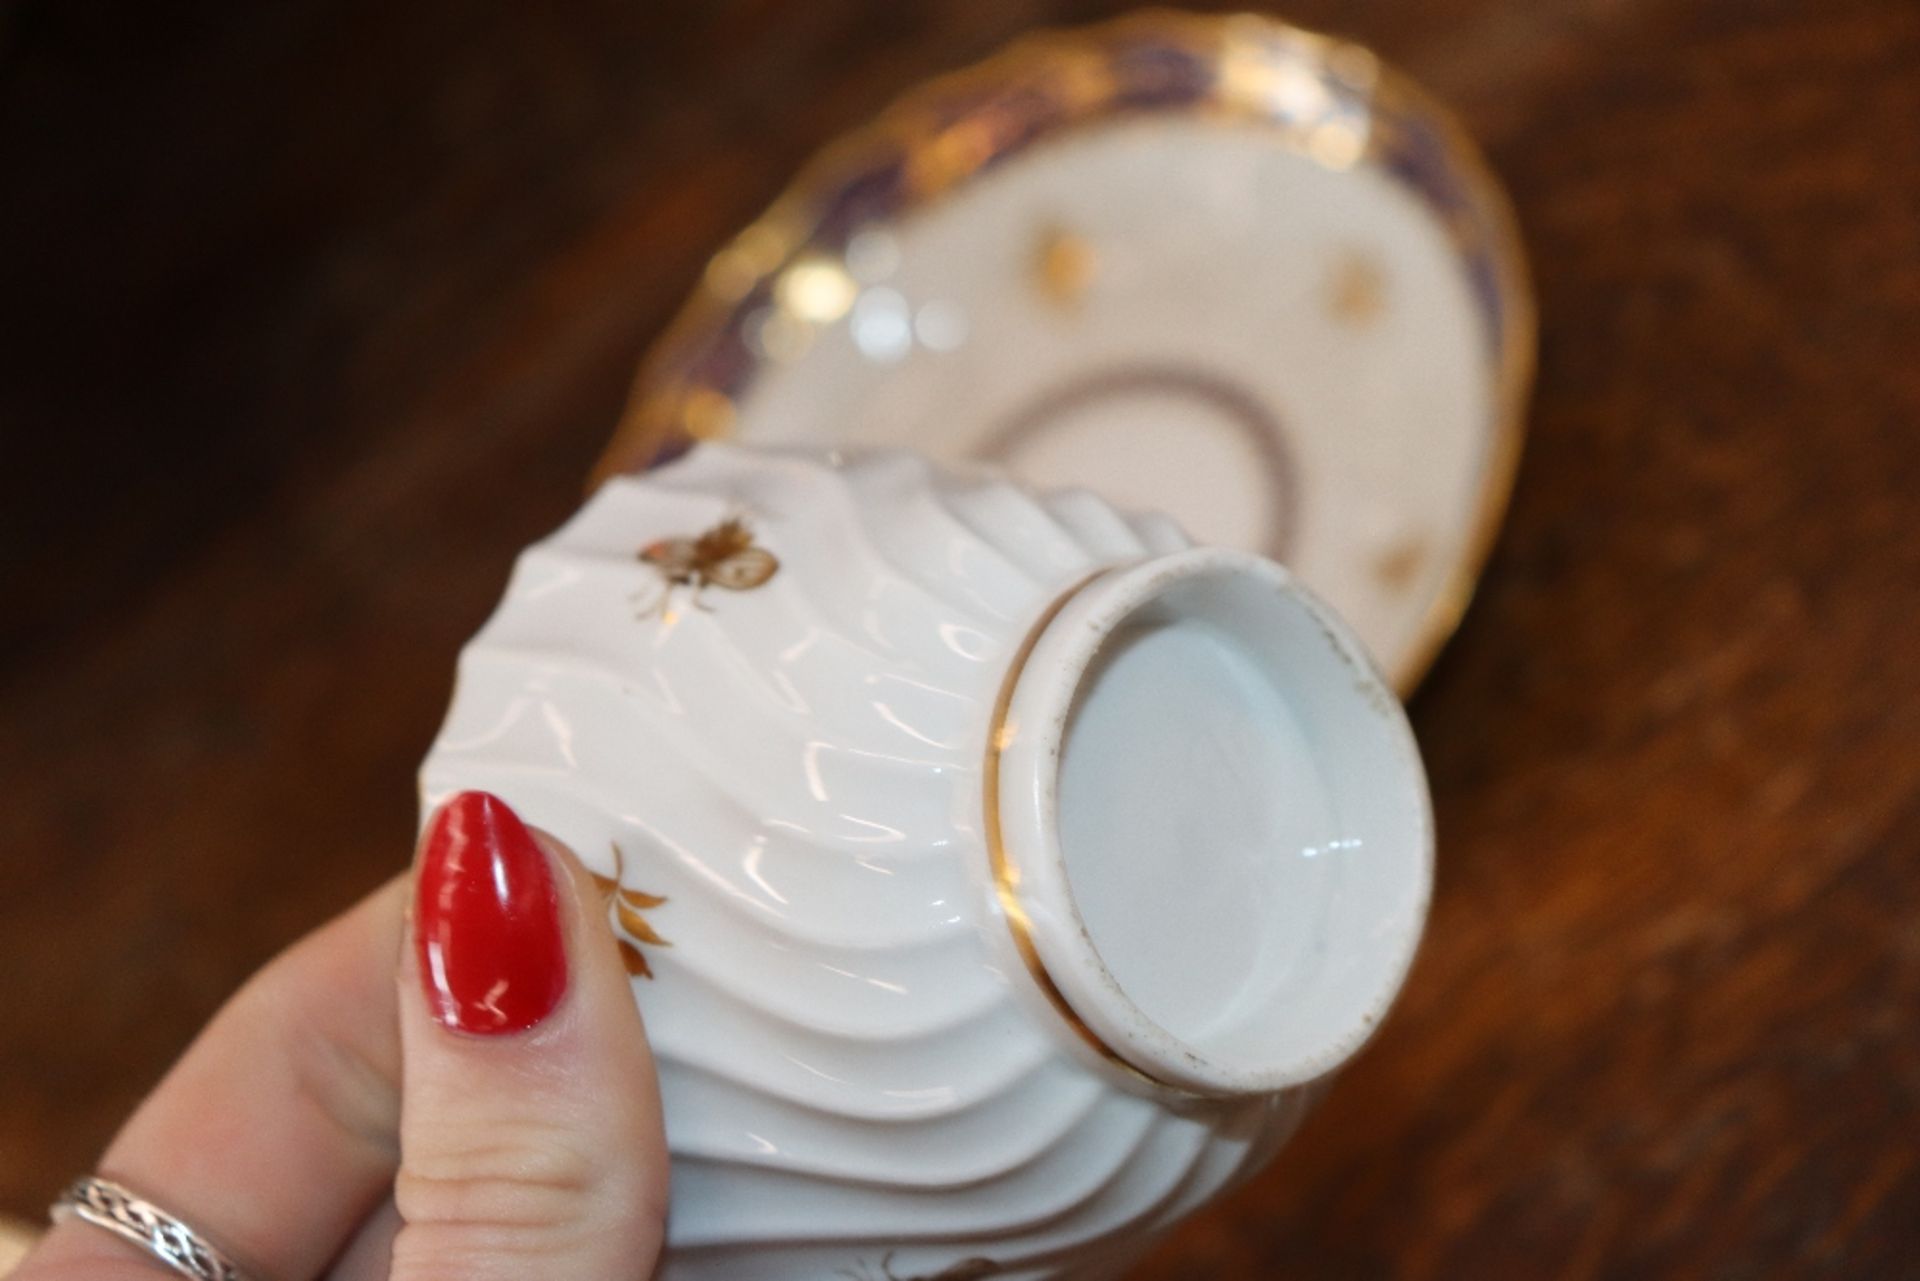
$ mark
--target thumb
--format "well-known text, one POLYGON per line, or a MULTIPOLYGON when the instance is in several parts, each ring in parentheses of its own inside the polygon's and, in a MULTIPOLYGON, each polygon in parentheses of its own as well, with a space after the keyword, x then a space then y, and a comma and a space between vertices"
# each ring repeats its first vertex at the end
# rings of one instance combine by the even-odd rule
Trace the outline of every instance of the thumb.
POLYGON ((394 1201, 403 1224, 393 1244, 392 1281, 517 1281, 532 1275, 582 1281, 648 1276, 660 1251, 666 1203, 666 1156, 653 1063, 626 976, 591 879, 567 850, 531 834, 505 802, 484 792, 454 795, 433 817, 419 849, 409 942, 401 962, 401 1156, 394 1201))

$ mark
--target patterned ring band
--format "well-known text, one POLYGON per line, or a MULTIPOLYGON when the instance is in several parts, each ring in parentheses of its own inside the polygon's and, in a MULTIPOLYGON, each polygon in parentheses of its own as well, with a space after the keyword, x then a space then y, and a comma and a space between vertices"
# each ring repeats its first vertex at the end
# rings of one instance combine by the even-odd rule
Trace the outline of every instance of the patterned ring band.
POLYGON ((246 1275, 226 1256, 187 1225, 114 1181, 88 1176, 73 1183, 51 1207, 50 1216, 56 1224, 72 1216, 105 1229, 150 1253, 180 1274, 202 1281, 247 1281, 246 1275))

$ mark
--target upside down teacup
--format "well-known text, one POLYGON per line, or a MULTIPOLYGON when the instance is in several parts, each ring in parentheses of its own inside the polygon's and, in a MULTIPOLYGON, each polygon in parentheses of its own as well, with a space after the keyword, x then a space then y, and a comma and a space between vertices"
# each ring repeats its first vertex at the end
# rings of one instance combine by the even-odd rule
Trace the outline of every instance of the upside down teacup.
POLYGON ((501 605, 463 654, 452 709, 421 774, 428 805, 459 789, 486 788, 577 852, 599 874, 659 1065, 673 1175, 664 1276, 672 1281, 1112 1276, 1170 1225, 1259 1169, 1290 1136, 1311 1100, 1376 1027, 1403 981, 1422 927, 1431 883, 1432 827, 1422 767, 1402 710, 1344 624, 1278 565, 1249 553, 1194 546, 1168 518, 1122 513, 1087 491, 1031 492, 993 474, 943 470, 912 454, 789 453, 708 444, 650 473, 609 479, 562 529, 521 556, 501 605))

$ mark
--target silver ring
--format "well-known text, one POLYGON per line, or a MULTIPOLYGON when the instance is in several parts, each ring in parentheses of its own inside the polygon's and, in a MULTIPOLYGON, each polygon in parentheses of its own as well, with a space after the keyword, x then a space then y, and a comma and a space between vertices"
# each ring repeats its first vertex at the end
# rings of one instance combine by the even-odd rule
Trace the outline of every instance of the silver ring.
POLYGON ((200 1281, 249 1281, 246 1275, 227 1256, 183 1222, 119 1184, 98 1177, 84 1177, 65 1190, 49 1210, 55 1224, 74 1217, 107 1230, 150 1253, 177 1272, 200 1281))

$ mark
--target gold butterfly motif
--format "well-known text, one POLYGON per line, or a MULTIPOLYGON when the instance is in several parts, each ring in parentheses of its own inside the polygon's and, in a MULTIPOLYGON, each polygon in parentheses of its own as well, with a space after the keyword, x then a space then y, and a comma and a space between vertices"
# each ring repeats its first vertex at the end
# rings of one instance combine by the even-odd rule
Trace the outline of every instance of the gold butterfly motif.
POLYGON ((628 975, 650 979, 654 977, 649 964, 637 943, 669 948, 672 944, 660 936, 641 913, 659 907, 668 901, 666 897, 622 887, 623 855, 618 843, 613 843, 614 875, 610 877, 590 872, 595 884, 612 908, 620 928, 628 937, 615 937, 628 975))
POLYGON ((674 587, 690 587, 693 607, 708 610, 700 594, 709 584, 733 591, 746 591, 764 584, 776 574, 780 563, 773 553, 755 544, 753 535, 743 518, 731 517, 695 538, 670 538, 651 543, 639 553, 639 560, 657 569, 664 581, 657 606, 664 617, 674 587))

